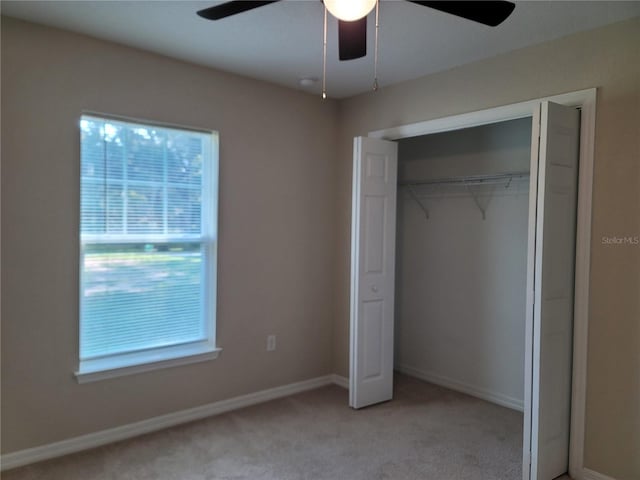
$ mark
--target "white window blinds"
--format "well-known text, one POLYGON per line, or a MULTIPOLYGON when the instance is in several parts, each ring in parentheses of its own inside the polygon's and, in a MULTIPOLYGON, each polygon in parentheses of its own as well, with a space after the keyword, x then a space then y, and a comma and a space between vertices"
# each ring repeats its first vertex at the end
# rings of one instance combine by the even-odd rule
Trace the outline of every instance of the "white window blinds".
POLYGON ((215 272, 217 177, 217 158, 213 151, 213 135, 209 133, 148 125, 83 115, 81 122, 81 167, 80 226, 81 246, 80 324, 80 372, 84 361, 202 342, 213 346, 215 300, 215 272))

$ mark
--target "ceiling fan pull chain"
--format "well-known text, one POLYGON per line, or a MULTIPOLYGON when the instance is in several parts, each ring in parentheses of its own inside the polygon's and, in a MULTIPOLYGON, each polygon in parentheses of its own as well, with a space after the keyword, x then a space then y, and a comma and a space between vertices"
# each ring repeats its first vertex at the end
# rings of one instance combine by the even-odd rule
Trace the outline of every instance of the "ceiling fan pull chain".
POLYGON ((378 77, 377 73, 378 69, 378 50, 379 28, 379 0, 376 0, 376 12, 375 37, 374 62, 374 75, 373 90, 376 91, 378 90, 378 77))
POLYGON ((324 10, 324 14, 323 37, 323 61, 322 84, 322 98, 325 99, 327 98, 326 89, 326 68, 327 46, 327 9, 323 4, 324 10))

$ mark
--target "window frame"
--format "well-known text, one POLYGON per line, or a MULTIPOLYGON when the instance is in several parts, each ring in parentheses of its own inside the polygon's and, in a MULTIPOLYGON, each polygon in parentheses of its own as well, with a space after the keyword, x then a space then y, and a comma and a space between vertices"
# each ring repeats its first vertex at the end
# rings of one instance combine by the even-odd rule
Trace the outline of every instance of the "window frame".
POLYGON ((83 234, 81 230, 82 226, 82 197, 80 192, 78 204, 79 274, 78 293, 79 297, 77 353, 77 370, 73 373, 79 383, 83 383, 137 373, 210 360, 217 358, 222 349, 216 345, 217 305, 217 268, 219 188, 219 135, 216 131, 89 111, 83 111, 78 121, 79 168, 78 187, 82 188, 82 152, 81 143, 82 133, 80 127, 82 119, 90 119, 140 125, 145 127, 171 129, 204 134, 210 138, 210 142, 202 142, 205 149, 203 167, 201 189, 202 199, 209 198, 201 203, 202 232, 198 234, 83 234), (85 359, 81 359, 81 342, 83 269, 85 250, 85 245, 111 244, 170 243, 200 243, 206 261, 202 279, 202 294, 201 298, 204 314, 205 339, 174 345, 158 347, 85 359))

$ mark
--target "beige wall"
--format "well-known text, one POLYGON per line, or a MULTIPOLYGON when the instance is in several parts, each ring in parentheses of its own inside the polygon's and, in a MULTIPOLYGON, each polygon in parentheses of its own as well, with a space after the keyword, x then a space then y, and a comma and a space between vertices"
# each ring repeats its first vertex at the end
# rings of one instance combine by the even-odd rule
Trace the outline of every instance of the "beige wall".
POLYGON ((333 214, 336 105, 313 96, 81 36, 10 19, 2 20, 2 451, 11 452, 275 386, 331 373, 331 304, 332 264, 333 214), (224 350, 217 360, 81 385, 71 375, 77 364, 78 284, 79 115, 83 109, 218 130, 221 148, 218 340, 224 350), (265 352, 267 333, 278 335, 277 351, 265 352))
POLYGON ((339 374, 348 375, 349 253, 352 137, 374 130, 493 107, 554 94, 599 86, 597 109, 594 193, 591 298, 589 324, 587 417, 586 428, 586 466, 620 480, 640 480, 640 282, 640 246, 606 246, 600 241, 603 236, 640 235, 640 18, 625 22, 510 53, 352 98, 340 103, 340 126, 338 188, 336 255, 339 268, 335 284, 334 370, 339 374))

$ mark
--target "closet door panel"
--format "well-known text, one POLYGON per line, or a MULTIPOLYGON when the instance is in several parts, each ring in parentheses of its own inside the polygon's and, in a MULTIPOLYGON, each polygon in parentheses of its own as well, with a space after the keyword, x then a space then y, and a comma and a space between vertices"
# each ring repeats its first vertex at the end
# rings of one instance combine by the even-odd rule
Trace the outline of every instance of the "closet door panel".
POLYGON ((531 465, 530 476, 531 480, 552 480, 568 471, 570 417, 574 287, 575 237, 580 114, 577 109, 543 101, 540 109, 537 193, 535 208, 535 262, 533 276, 532 368, 531 407, 531 465))
POLYGON ((397 147, 395 143, 358 136, 354 142, 354 158, 352 232, 350 380, 350 406, 358 408, 392 399, 393 382, 393 346, 395 247, 396 184, 397 170, 397 147))

